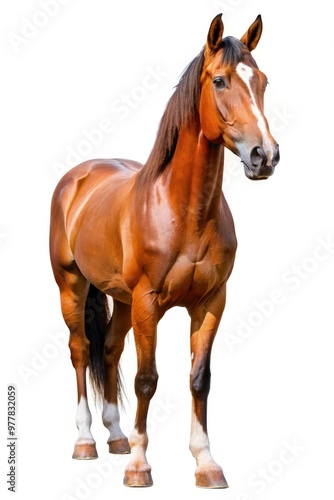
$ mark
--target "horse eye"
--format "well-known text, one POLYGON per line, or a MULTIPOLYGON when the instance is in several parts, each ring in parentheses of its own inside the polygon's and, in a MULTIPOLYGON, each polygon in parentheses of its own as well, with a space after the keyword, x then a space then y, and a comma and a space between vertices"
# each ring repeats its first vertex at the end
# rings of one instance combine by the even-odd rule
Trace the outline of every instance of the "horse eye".
POLYGON ((213 83, 216 89, 221 90, 225 88, 226 86, 225 80, 221 77, 216 77, 213 79, 213 83))

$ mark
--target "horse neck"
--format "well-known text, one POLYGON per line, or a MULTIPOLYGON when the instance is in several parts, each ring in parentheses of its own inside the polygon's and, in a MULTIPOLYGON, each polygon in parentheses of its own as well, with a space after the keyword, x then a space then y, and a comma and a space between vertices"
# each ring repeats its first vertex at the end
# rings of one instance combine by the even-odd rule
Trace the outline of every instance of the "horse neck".
POLYGON ((175 209, 182 211, 182 216, 187 218, 187 224, 194 229, 199 229, 207 221, 214 218, 221 205, 224 156, 224 148, 207 140, 200 128, 198 123, 193 125, 181 128, 178 135, 178 139, 175 151, 169 166, 164 173, 168 179, 170 198, 174 201, 175 209))

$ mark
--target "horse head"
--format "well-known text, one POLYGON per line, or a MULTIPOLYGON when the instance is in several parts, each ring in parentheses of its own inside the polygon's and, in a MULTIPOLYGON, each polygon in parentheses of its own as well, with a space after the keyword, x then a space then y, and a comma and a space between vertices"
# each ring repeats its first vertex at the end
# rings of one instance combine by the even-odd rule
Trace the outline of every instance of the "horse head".
POLYGON ((257 45, 260 39, 262 31, 262 21, 259 15, 240 40, 230 36, 223 38, 224 27, 221 15, 217 15, 213 20, 210 27, 204 52, 204 62, 201 80, 200 117, 203 134, 212 142, 223 145, 240 157, 247 177, 253 180, 266 179, 274 173, 275 167, 279 161, 279 146, 271 134, 268 123, 264 113, 264 94, 268 81, 266 76, 258 67, 251 53, 257 45))

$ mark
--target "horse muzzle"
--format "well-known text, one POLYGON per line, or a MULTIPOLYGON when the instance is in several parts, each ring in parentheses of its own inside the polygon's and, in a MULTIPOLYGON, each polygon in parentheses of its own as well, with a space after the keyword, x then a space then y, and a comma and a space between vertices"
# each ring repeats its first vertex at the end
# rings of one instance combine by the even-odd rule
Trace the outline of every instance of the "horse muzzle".
POLYGON ((273 153, 266 153, 262 147, 263 146, 257 146, 252 149, 250 155, 249 161, 241 160, 244 166, 245 174, 249 179, 254 180, 263 180, 273 175, 275 168, 279 161, 280 157, 278 144, 276 144, 275 148, 273 153))

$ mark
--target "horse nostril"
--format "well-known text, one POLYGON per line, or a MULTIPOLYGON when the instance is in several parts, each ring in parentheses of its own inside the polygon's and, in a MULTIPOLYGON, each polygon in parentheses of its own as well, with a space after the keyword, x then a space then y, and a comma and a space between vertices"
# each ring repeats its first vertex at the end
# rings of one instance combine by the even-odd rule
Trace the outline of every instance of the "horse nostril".
POLYGON ((276 149, 276 150, 274 155, 272 161, 273 166, 276 166, 278 163, 280 159, 280 155, 278 143, 276 149))
POLYGON ((250 154, 250 158, 251 162, 254 167, 265 166, 267 162, 267 157, 262 147, 258 146, 260 147, 254 147, 251 152, 250 154))

